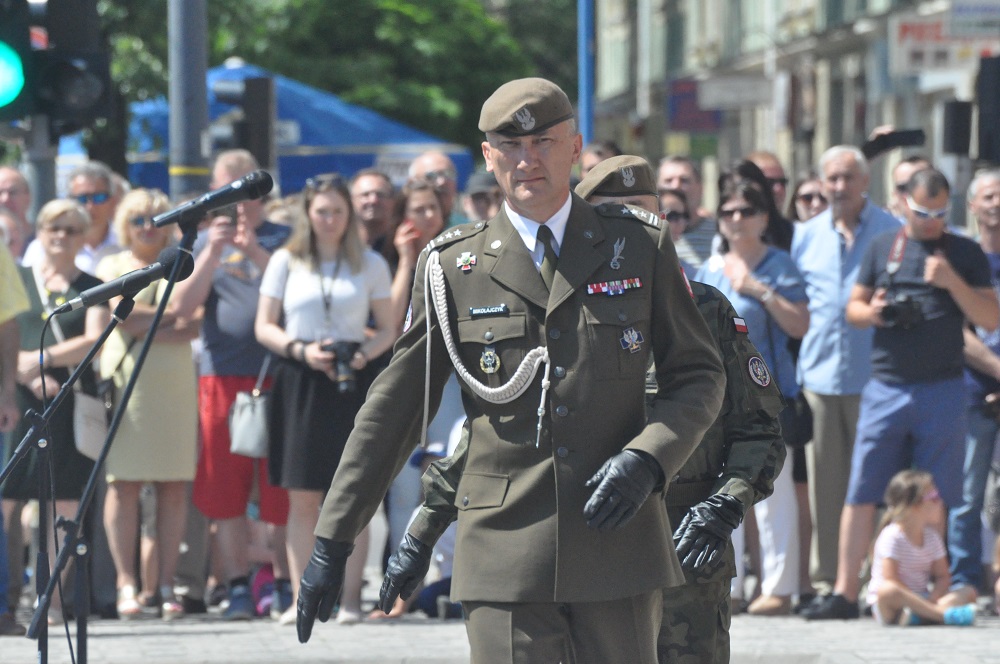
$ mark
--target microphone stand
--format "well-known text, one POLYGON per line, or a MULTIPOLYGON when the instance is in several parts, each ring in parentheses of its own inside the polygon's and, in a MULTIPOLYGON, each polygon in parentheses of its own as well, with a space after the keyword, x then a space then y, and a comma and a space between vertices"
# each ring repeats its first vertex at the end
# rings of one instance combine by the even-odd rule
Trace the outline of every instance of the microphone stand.
MULTIPOLYGON (((101 335, 41 415, 32 409, 28 410, 25 416, 32 424, 28 431, 13 453, 11 458, 0 474, 0 486, 4 483, 19 463, 23 461, 34 446, 38 451, 37 475, 39 491, 38 542, 35 574, 36 592, 41 596, 49 581, 49 563, 47 547, 48 527, 48 502, 51 493, 49 483, 49 457, 48 440, 42 437, 51 418, 72 391, 74 385, 91 364, 97 353, 115 328, 131 313, 134 303, 133 298, 125 298, 117 306, 111 320, 101 335)), ((35 633, 28 633, 33 638, 40 637, 38 645, 38 664, 47 664, 47 621, 36 626, 38 610, 33 621, 35 633)), ((44 609, 39 602, 41 615, 45 616, 49 602, 45 601, 44 609)), ((80 570, 78 566, 76 580, 80 582, 80 570)), ((76 612, 79 621, 81 615, 79 607, 76 612)), ((78 600, 81 589, 77 585, 78 600)))
MULTIPOLYGON (((98 484, 98 475, 101 471, 151 346, 184 261, 192 258, 191 251, 197 235, 197 222, 183 226, 184 235, 178 248, 188 256, 176 260, 167 279, 167 285, 158 306, 119 402, 116 406, 103 447, 96 461, 83 492, 76 515, 73 520, 60 519, 57 525, 65 531, 64 543, 55 562, 53 572, 38 599, 38 604, 27 632, 29 639, 45 637, 47 625, 47 612, 56 584, 72 553, 77 556, 77 580, 84 576, 89 546, 78 530, 98 484)), ((76 600, 82 605, 76 609, 78 663, 83 664, 87 663, 87 614, 89 610, 89 592, 84 596, 78 584, 76 590, 76 600)), ((47 664, 42 659, 38 664, 47 664)), ((99 342, 106 340, 106 334, 99 342)))

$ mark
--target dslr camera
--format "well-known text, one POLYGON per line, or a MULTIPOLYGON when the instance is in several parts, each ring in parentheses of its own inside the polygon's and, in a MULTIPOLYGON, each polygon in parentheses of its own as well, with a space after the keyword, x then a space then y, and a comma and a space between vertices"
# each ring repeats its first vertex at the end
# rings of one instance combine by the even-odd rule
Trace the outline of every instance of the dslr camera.
POLYGON ((910 329, 923 322, 924 318, 920 303, 907 294, 898 293, 890 297, 881 312, 881 316, 886 328, 910 329))
POLYGON ((355 371, 350 365, 353 356, 361 346, 360 342, 338 341, 323 345, 322 350, 335 353, 335 365, 337 389, 339 393, 350 393, 357 390, 357 379, 355 371))

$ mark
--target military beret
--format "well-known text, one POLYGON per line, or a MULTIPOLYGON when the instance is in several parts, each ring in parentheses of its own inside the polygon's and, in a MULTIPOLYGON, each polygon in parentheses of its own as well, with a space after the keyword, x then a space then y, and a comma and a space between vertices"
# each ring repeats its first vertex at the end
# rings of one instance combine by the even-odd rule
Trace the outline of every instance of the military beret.
POLYGON ((564 91, 552 82, 541 78, 524 78, 505 83, 490 96, 483 105, 478 127, 482 132, 493 132, 508 136, 525 136, 539 133, 559 123, 574 118, 573 107, 564 91))
POLYGON ((641 195, 658 195, 653 170, 645 159, 632 155, 622 155, 606 159, 598 163, 575 188, 575 193, 585 199, 595 195, 615 197, 641 195))

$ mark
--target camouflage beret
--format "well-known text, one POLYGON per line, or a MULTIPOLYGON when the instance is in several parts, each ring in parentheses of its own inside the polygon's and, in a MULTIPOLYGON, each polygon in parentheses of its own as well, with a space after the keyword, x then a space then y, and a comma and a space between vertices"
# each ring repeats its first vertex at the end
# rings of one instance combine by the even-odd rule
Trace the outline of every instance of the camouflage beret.
POLYGON ((559 123, 574 118, 573 107, 564 91, 555 84, 543 78, 526 78, 508 82, 496 90, 483 105, 478 127, 482 132, 493 132, 508 136, 525 136, 539 133, 559 123))
POLYGON ((595 195, 614 197, 642 195, 657 195, 655 176, 651 167, 645 159, 632 155, 622 155, 609 158, 599 162, 575 188, 575 193, 585 199, 595 195))

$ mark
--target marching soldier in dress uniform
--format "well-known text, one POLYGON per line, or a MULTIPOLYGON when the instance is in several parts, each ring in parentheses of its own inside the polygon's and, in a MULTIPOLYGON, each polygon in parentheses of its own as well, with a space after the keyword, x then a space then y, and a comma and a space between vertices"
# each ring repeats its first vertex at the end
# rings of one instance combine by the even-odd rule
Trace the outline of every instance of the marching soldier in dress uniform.
POLYGON ((488 169, 495 173, 507 200, 495 219, 452 229, 430 243, 420 258, 408 319, 391 362, 371 387, 322 508, 314 553, 302 577, 297 623, 300 642, 308 641, 316 617, 326 621, 337 598, 352 540, 372 516, 392 479, 421 437, 421 426, 436 410, 443 386, 453 370, 460 376, 469 429, 467 458, 455 500, 459 511, 452 593, 463 604, 473 663, 547 662, 653 664, 662 609, 661 588, 684 582, 662 496, 666 478, 674 477, 719 412, 726 386, 718 351, 689 294, 669 238, 655 215, 640 215, 620 205, 599 212, 569 191, 569 174, 582 149, 571 105, 563 90, 543 79, 520 79, 501 86, 483 105, 479 127, 487 135, 482 147, 488 169), (644 402, 645 372, 651 357, 655 360, 657 393, 647 406, 644 402))
MULTIPOLYGON (((777 417, 784 401, 774 381, 751 374, 750 366, 765 366, 732 305, 716 288, 691 281, 692 294, 723 359, 727 377, 727 389, 721 411, 696 450, 669 484, 665 501, 671 523, 680 524, 674 535, 685 576, 685 584, 663 590, 663 616, 657 647, 660 664, 720 664, 729 662, 730 584, 735 571, 734 552, 729 535, 752 505, 770 495, 786 454, 777 417)), ((452 456, 433 463, 424 476, 425 503, 415 517, 397 554, 390 561, 379 604, 390 609, 397 593, 407 597, 426 574, 431 558, 430 549, 457 515, 455 500, 468 449, 465 435, 452 456)), ((576 194, 593 204, 638 206, 655 213, 657 202, 654 173, 642 157, 623 155, 600 162, 575 189, 576 194)), ((657 388, 654 369, 649 369, 646 398, 655 399, 657 388)))

